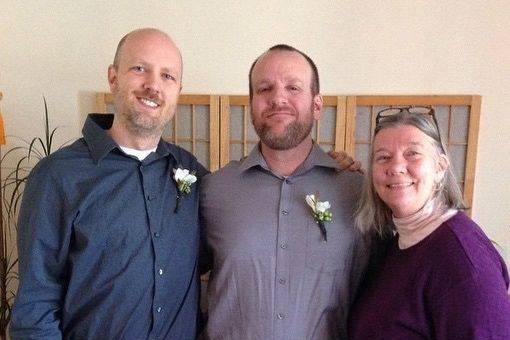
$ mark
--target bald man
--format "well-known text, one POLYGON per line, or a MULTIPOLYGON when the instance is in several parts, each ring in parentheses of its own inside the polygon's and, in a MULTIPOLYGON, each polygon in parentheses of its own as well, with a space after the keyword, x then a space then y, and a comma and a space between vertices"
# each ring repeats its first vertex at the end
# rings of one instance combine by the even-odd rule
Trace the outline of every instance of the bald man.
POLYGON ((168 35, 156 29, 142 29, 128 33, 119 43, 113 64, 108 69, 109 85, 115 99, 116 115, 89 115, 84 125, 82 138, 39 162, 30 175, 25 191, 20 214, 18 238, 20 285, 12 316, 11 337, 17 339, 195 339, 198 298, 197 259, 199 236, 198 209, 198 182, 185 171, 194 172, 199 179, 206 171, 190 153, 161 139, 163 128, 174 115, 181 87, 182 61, 179 49, 168 35))

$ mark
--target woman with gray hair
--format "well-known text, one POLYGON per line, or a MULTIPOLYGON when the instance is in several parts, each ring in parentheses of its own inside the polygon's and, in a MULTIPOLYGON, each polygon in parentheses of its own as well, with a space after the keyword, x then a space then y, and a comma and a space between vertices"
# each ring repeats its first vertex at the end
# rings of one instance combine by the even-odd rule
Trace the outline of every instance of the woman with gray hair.
POLYGON ((480 227, 462 212, 462 198, 450 165, 450 161, 442 142, 433 109, 424 107, 404 107, 382 110, 377 116, 368 172, 365 182, 363 195, 356 217, 357 226, 368 235, 373 234, 387 240, 371 264, 350 315, 349 326, 349 338, 357 339, 510 339, 510 301, 508 296, 509 276, 504 262, 480 227))

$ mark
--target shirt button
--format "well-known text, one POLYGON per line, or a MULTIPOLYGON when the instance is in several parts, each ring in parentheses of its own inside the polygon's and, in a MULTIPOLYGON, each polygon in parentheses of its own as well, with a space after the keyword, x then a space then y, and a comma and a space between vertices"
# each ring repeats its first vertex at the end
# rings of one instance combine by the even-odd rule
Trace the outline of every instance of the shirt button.
POLYGON ((288 213, 288 211, 286 210, 282 210, 282 214, 285 215, 289 214, 288 213))
POLYGON ((155 232, 154 235, 155 238, 159 238, 160 236, 161 235, 157 232, 155 232))
POLYGON ((156 311, 158 312, 156 313, 161 313, 162 309, 162 307, 158 306, 160 307, 157 307, 156 311))
POLYGON ((284 285, 286 282, 286 280, 282 278, 281 278, 277 281, 281 284, 284 285))
POLYGON ((280 313, 279 314, 278 312, 277 317, 279 320, 283 320, 285 318, 284 314, 280 313))
POLYGON ((163 275, 163 269, 160 268, 158 271, 159 276, 160 275, 163 275))
POLYGON ((280 248, 285 249, 287 248, 287 244, 284 242, 283 241, 280 245, 280 248))
POLYGON ((290 185, 291 183, 292 185, 292 181, 289 179, 285 179, 285 183, 290 185))

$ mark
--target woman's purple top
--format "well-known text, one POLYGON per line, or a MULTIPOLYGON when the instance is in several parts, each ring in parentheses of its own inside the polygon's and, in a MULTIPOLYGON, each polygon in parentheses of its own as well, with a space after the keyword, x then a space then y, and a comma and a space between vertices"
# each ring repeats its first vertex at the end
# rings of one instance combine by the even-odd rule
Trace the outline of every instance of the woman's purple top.
POLYGON ((460 211, 419 243, 407 249, 398 249, 398 237, 394 237, 389 243, 377 266, 367 274, 366 280, 352 309, 349 320, 349 339, 465 339, 510 339, 510 299, 508 294, 509 278, 505 263, 483 231, 468 217, 460 211))

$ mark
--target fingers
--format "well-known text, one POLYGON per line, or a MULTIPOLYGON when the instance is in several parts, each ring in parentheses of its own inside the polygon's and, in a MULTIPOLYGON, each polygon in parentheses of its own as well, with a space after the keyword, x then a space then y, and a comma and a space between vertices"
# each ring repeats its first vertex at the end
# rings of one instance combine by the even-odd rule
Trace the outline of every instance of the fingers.
POLYGON ((361 173, 362 174, 364 174, 364 170, 362 169, 362 165, 360 161, 353 161, 353 163, 349 166, 348 170, 351 171, 357 171, 361 173))
POLYGON ((347 170, 355 172, 355 171, 359 172, 363 174, 364 172, 362 168, 361 162, 353 159, 349 154, 344 151, 330 151, 329 150, 328 155, 336 161, 340 166, 342 170, 347 170))

